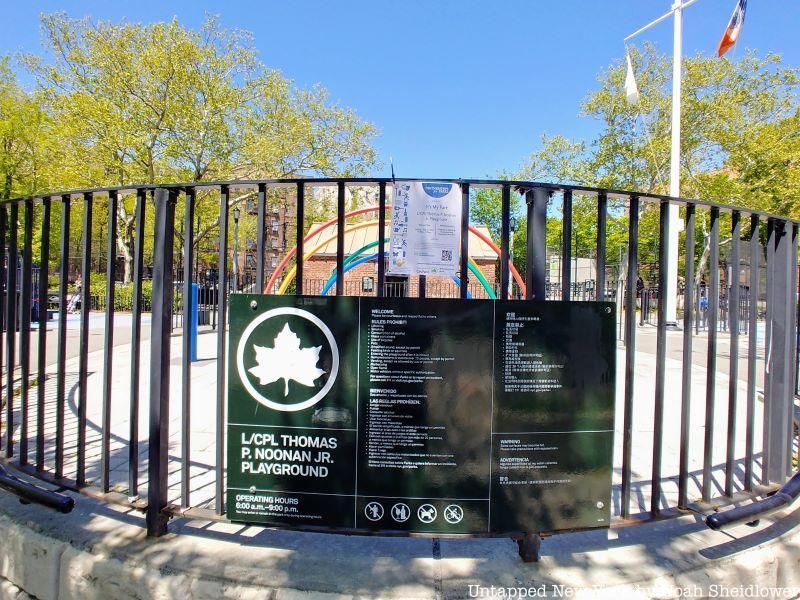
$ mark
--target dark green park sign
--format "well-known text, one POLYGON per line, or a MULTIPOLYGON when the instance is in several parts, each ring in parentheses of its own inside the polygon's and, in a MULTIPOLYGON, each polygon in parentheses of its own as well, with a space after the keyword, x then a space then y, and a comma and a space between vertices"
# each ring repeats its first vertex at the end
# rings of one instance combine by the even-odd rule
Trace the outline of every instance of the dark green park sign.
POLYGON ((240 295, 231 295, 228 406, 227 510, 230 520, 286 526, 372 531, 465 534, 546 532, 609 526, 613 443, 616 341, 612 305, 607 303, 240 295))

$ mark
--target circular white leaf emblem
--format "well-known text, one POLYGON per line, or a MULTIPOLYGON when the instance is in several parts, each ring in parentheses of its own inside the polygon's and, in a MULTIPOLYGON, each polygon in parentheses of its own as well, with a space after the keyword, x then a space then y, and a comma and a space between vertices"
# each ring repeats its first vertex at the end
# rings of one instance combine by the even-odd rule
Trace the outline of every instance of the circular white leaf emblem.
POLYGON ((246 327, 240 339, 236 353, 236 365, 241 382, 250 395, 258 402, 275 410, 287 412, 299 411, 313 406, 325 397, 332 387, 338 374, 339 362, 339 354, 337 345, 332 333, 325 323, 315 315, 307 311, 292 307, 282 307, 269 310, 258 316, 246 327), (257 327, 269 319, 287 315, 305 319, 317 327, 322 333, 330 346, 332 358, 330 372, 324 385, 311 397, 302 401, 293 403, 284 401, 278 398, 270 398, 256 388, 251 380, 251 375, 263 385, 282 379, 284 383, 284 396, 288 395, 290 382, 312 388, 316 380, 327 372, 317 366, 321 347, 303 347, 300 339, 287 322, 276 337, 272 348, 251 344, 249 339, 257 327), (255 352, 257 365, 246 370, 244 358, 247 350, 255 352))

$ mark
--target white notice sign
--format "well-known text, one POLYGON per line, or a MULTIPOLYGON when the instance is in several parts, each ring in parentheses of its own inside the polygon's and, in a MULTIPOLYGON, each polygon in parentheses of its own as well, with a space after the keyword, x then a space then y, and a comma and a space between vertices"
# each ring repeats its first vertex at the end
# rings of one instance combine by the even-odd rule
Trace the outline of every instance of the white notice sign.
POLYGON ((396 183, 392 208, 389 273, 397 275, 444 275, 449 276, 458 274, 461 237, 462 199, 460 186, 454 183, 406 181, 396 183))

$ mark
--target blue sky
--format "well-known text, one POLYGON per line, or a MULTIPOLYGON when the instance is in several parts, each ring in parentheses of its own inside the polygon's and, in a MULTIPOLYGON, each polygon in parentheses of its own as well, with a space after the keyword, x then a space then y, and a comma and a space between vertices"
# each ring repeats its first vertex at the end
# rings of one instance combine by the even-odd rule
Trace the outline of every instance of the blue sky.
MULTIPOLYGON (((376 145, 384 167, 373 175, 389 175, 389 156, 393 156, 397 176, 456 178, 495 176, 499 170, 515 170, 536 147, 543 132, 587 140, 597 131, 597 123, 579 116, 579 102, 596 86, 597 73, 624 54, 623 38, 670 9, 671 0, 574 0, 346 1, 314 0, 245 2, 177 1, 79 1, 7 1, 0 24, 0 54, 40 50, 39 14, 61 10, 73 17, 90 16, 100 20, 148 22, 177 18, 186 26, 197 27, 207 14, 219 15, 224 26, 252 30, 263 61, 303 87, 319 82, 329 89, 332 99, 355 110, 381 130, 376 145)), ((738 57, 746 47, 783 54, 786 64, 800 65, 800 3, 795 0, 750 0, 741 41, 727 56, 738 57)), ((684 12, 684 55, 713 54, 735 4, 734 0, 700 0, 684 12)), ((636 39, 654 42, 663 53, 672 52, 672 25, 667 20, 636 39)))

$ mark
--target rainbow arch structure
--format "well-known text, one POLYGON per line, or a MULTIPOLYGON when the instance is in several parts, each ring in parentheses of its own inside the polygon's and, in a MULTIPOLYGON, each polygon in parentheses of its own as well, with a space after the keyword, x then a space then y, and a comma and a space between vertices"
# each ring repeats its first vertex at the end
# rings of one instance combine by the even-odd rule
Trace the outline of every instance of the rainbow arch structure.
MULTIPOLYGON (((343 267, 343 274, 358 265, 378 259, 378 253, 374 253, 366 257, 358 258, 365 252, 379 245, 379 240, 366 245, 352 253, 345 261, 343 267)), ((496 295, 488 282, 473 259, 469 258, 468 268, 476 277, 483 287, 490 299, 496 299, 496 295)), ((338 274, 335 269, 333 273, 326 283, 320 295, 326 295, 338 278, 338 274)), ((460 281, 457 276, 452 276, 453 281, 460 286, 460 281)), ((383 242, 388 242, 390 238, 385 238, 383 242)), ((471 298, 471 294, 467 291, 468 298, 471 298)))
MULTIPOLYGON (((294 246, 283 258, 264 287, 264 293, 273 288, 281 274, 286 268, 289 262, 297 253, 297 246, 294 246)), ((469 225, 468 230, 488 245, 497 256, 501 256, 501 251, 493 241, 474 227, 469 225)), ((338 218, 334 218, 312 230, 303 238, 304 242, 310 241, 314 236, 338 223, 338 218)), ((301 260, 306 261, 317 253, 329 243, 338 237, 339 231, 335 234, 327 238, 310 251, 305 252, 301 260)), ((292 266, 287 273, 277 292, 278 296, 284 294, 296 274, 296 266, 292 266)), ((380 206, 372 206, 348 212, 343 217, 348 218, 380 211, 380 206)), ((379 225, 378 219, 352 225, 341 232, 345 234, 361 229, 379 225)), ((509 269, 511 274, 517 282, 523 295, 525 295, 526 288, 523 280, 511 261, 509 260, 509 269)), ((471 270, 481 281, 482 275, 477 275, 478 269, 471 259, 467 266, 472 266, 471 270)), ((489 288, 484 277, 482 283, 488 294, 489 288)), ((392 206, 387 204, 384 210, 389 210, 392 206)), ((364 252, 363 248, 358 252, 364 252)))

